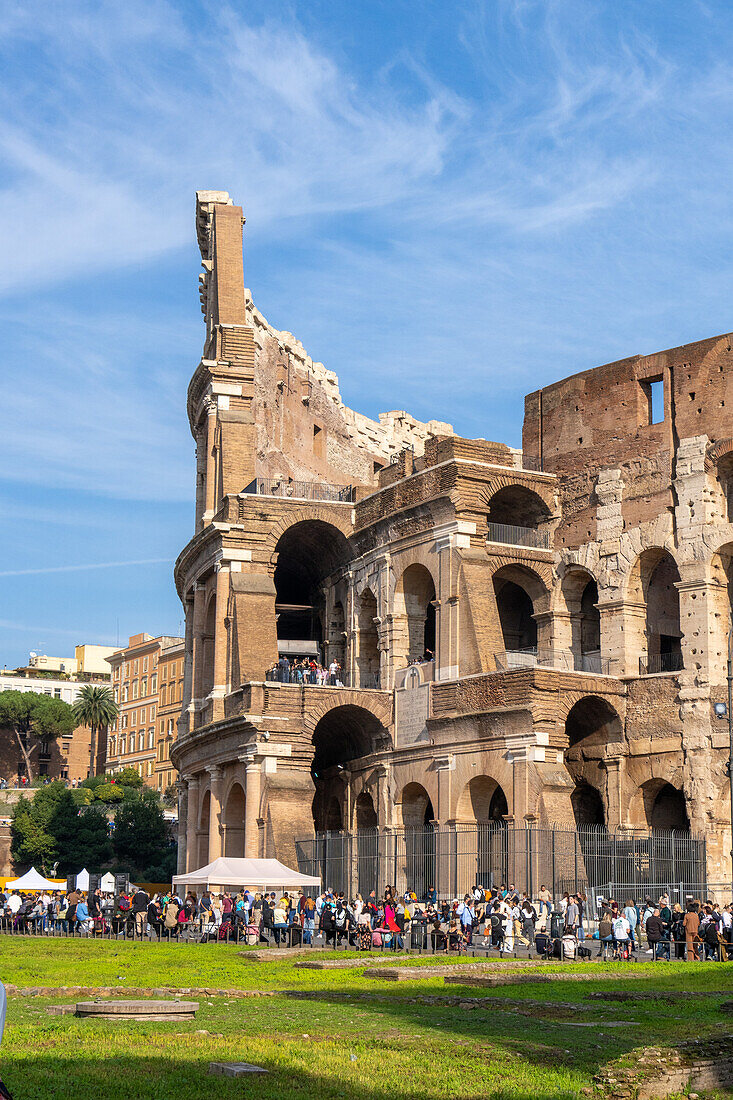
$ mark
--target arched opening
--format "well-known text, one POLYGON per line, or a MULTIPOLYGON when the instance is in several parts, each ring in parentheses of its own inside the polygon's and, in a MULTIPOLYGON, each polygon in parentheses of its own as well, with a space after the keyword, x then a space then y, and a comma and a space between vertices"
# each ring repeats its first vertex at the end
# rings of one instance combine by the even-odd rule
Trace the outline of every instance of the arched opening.
POLYGON ((598 789, 585 781, 577 783, 571 797, 571 802, 576 826, 591 825, 605 826, 605 812, 602 797, 598 789))
POLYGON ((198 860, 196 867, 202 867, 208 864, 209 860, 209 839, 211 799, 210 792, 207 790, 202 801, 199 818, 198 841, 198 860))
POLYGON ((504 654, 499 657, 509 668, 530 666, 549 659, 548 622, 547 615, 542 616, 542 611, 549 611, 549 593, 537 574, 525 566, 503 566, 492 577, 497 611, 504 647, 504 654), (538 616, 541 616, 542 628, 538 627, 538 616))
POLYGON ((733 453, 729 452, 721 457, 718 461, 717 466, 717 474, 721 490, 724 500, 724 511, 723 520, 729 523, 733 523, 733 453))
POLYGON ((643 552, 638 558, 631 575, 629 586, 629 602, 644 607, 644 636, 638 640, 641 653, 639 670, 641 674, 678 671, 683 667, 682 661, 679 595, 677 587, 680 577, 676 562, 668 552, 658 547, 643 552))
POLYGON ((284 532, 276 546, 277 561, 274 577, 276 592, 277 634, 279 650, 289 656, 313 656, 323 661, 323 618, 325 609, 324 582, 346 559, 349 546, 345 537, 335 526, 318 520, 308 520, 293 525, 284 532))
POLYGON ((378 822, 377 815, 371 795, 367 792, 363 791, 356 800, 355 809, 355 818, 357 831, 369 830, 377 827, 378 822))
POLYGON ((401 802, 402 806, 402 818, 405 828, 420 829, 432 824, 435 817, 432 802, 428 793, 423 786, 417 783, 410 783, 403 789, 401 802))
POLYGON ((623 735, 621 720, 613 707, 602 698, 595 696, 587 696, 580 700, 571 708, 564 725, 569 749, 578 746, 586 749, 621 742, 623 735))
POLYGON ((358 837, 358 861, 357 866, 358 890, 365 899, 373 889, 377 890, 380 853, 377 828, 378 820, 372 796, 366 791, 362 791, 356 800, 355 809, 355 820, 358 837))
POLYGON ((202 642, 201 690, 203 699, 209 695, 214 685, 214 663, 216 620, 216 596, 212 595, 207 606, 204 631, 202 642))
POLYGON ((378 643, 377 610, 377 601, 371 590, 366 588, 358 601, 357 623, 358 627, 357 646, 357 660, 358 686, 364 688, 379 687, 380 659, 378 643))
POLYGON ((436 856, 434 822, 435 817, 432 801, 424 787, 417 783, 410 783, 403 790, 401 798, 405 853, 404 878, 405 888, 413 890, 419 898, 423 898, 429 887, 435 885, 436 875, 436 856))
POLYGON ((506 797, 502 788, 494 778, 482 775, 473 777, 466 785, 457 804, 456 817, 458 822, 485 824, 496 822, 504 822, 508 814, 508 806, 506 797))
POLYGON ((223 854, 230 857, 243 858, 245 854, 244 839, 245 806, 245 795, 241 784, 235 783, 229 792, 222 816, 223 834, 223 854))
POLYGON ((355 705, 345 705, 330 710, 321 718, 315 728, 312 740, 314 751, 311 773, 315 786, 313 813, 316 832, 343 828, 342 802, 343 798, 342 774, 349 763, 374 753, 390 745, 389 733, 379 720, 369 711, 355 705), (336 815, 335 803, 338 807, 338 825, 336 815))
MULTIPOLYGON (((584 569, 573 567, 566 574, 562 583, 562 594, 569 621, 569 638, 563 641, 563 647, 569 642, 573 668, 578 671, 602 673, 601 654, 601 632, 600 613, 597 606, 598 600, 598 588, 595 579, 584 569)), ((563 625, 560 621, 559 630, 563 630, 563 625)))
POLYGON ((494 494, 489 503, 488 520, 488 541, 516 545, 523 545, 542 548, 549 548, 549 534, 547 523, 550 517, 549 509, 540 496, 520 484, 504 487, 494 494))
POLYGON ((690 824, 684 792, 668 782, 656 780, 643 786, 644 805, 648 825, 650 829, 671 830, 690 833, 690 824))
POLYGON ((405 664, 414 659, 433 659, 436 645, 436 618, 434 602, 436 598, 435 585, 431 574, 425 566, 416 563, 406 568, 396 585, 394 601, 394 653, 396 665, 405 664))
POLYGON ((456 808, 457 829, 460 834, 459 854, 456 868, 458 881, 486 886, 505 880, 507 871, 508 841, 506 830, 508 807, 506 796, 500 784, 490 776, 480 775, 471 779, 463 789, 456 808))

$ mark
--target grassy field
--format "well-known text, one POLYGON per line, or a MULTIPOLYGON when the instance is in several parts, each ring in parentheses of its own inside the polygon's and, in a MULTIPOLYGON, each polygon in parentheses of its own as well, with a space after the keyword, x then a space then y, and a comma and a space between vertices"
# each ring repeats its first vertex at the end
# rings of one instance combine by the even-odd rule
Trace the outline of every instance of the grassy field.
MULTIPOLYGON (((435 976, 414 982, 385 983, 362 976, 361 969, 324 971, 296 969, 291 961, 249 962, 226 945, 161 945, 0 939, 0 978, 20 986, 90 985, 151 988, 163 985, 276 991, 274 997, 234 1000, 221 996, 202 998, 195 1022, 120 1024, 46 1015, 46 1005, 79 999, 74 997, 11 997, 1 1061, 2 1075, 18 1100, 95 1096, 101 1100, 169 1100, 184 1095, 217 1100, 236 1096, 283 1100, 293 1097, 435 1100, 461 1096, 513 1100, 582 1097, 600 1068, 642 1046, 674 1047, 680 1040, 733 1031, 718 1007, 733 990, 733 968, 719 964, 600 964, 597 982, 568 982, 559 967, 556 981, 483 989, 449 986, 435 976), (590 991, 605 989, 687 991, 691 996, 671 1003, 640 1001, 621 1003, 588 1000, 590 991), (206 1076, 209 1061, 252 1061, 270 1070, 266 1077, 234 1080, 206 1076), (461 995, 484 998, 488 1009, 469 1011, 456 1006, 413 1003, 416 997, 461 995), (521 999, 526 1016, 505 1003, 521 999), (552 1008, 556 1002, 572 1003, 570 1008, 552 1008)), ((593 970, 591 963, 570 971, 593 970)))

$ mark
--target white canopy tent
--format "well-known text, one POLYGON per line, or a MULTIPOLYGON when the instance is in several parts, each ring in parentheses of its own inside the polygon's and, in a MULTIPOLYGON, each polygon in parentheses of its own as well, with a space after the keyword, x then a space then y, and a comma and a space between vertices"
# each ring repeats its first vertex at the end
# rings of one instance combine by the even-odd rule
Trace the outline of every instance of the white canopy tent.
POLYGON ((77 890, 85 891, 89 891, 90 878, 89 873, 85 868, 76 875, 75 884, 77 890))
POLYGON ((59 883, 47 879, 39 874, 33 866, 29 871, 19 878, 6 883, 6 889, 24 891, 29 891, 45 889, 55 891, 60 889, 59 883))
POLYGON ((316 888, 320 891, 320 878, 304 875, 287 867, 276 859, 255 859, 220 857, 211 863, 197 870, 174 876, 173 881, 174 886, 193 887, 247 888, 260 892, 273 889, 282 890, 316 888))

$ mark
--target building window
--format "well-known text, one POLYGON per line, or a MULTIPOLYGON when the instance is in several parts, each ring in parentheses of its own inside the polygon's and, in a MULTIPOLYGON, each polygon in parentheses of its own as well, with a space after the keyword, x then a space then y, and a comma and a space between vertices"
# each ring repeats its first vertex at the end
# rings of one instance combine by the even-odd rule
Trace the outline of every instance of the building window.
POLYGON ((157 690, 157 675, 158 674, 154 673, 151 678, 151 694, 155 694, 157 690))
POLYGON ((127 728, 128 722, 128 717, 126 714, 122 716, 121 725, 121 727, 123 730, 127 728))
POLYGON ((154 749, 155 743, 155 732, 153 727, 151 727, 148 732, 148 749, 154 749))
POLYGON ((140 723, 143 724, 146 722, 146 708, 141 708, 140 713, 140 723))
POLYGON ((124 756, 126 752, 126 741, 123 736, 120 740, 120 756, 124 756))
POLYGON ((140 692, 142 698, 147 696, 147 678, 146 676, 141 679, 141 688, 140 692))
POLYGON ((153 771, 154 765, 152 760, 147 762, 147 773, 148 777, 152 776, 153 775, 153 771))
POLYGON ((54 691, 54 697, 60 700, 62 696, 62 692, 61 688, 55 688, 54 691))
POLYGON ((142 670, 143 672, 147 672, 148 666, 148 658, 147 656, 143 658, 142 663, 142 670))
POLYGON ((127 702, 128 700, 128 685, 126 682, 123 687, 123 702, 127 702))
POLYGON ((133 680, 132 687, 132 697, 135 701, 138 697, 138 691, 139 685, 137 680, 133 680))
POLYGON ((139 660, 135 660, 133 670, 133 676, 137 676, 139 671, 139 660))
POLYGON ((155 705, 151 705, 149 713, 150 721, 154 721, 155 717, 155 709, 156 711, 155 705))
POLYGON ((115 703, 119 703, 119 687, 115 685, 114 690, 114 699, 115 703))

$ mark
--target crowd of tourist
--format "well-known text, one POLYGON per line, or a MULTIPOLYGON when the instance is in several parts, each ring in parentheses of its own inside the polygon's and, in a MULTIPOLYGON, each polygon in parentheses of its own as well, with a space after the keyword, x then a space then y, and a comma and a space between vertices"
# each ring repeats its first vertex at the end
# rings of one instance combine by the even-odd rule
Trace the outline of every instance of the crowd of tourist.
POLYGON ((287 684, 314 685, 343 687, 343 670, 341 665, 338 661, 334 660, 327 666, 322 665, 313 658, 304 657, 291 659, 284 655, 266 672, 266 680, 287 684))
POLYGON ((440 901, 433 887, 419 900, 413 892, 401 894, 388 885, 381 897, 356 895, 352 900, 330 889, 319 894, 233 891, 178 894, 173 890, 150 896, 142 887, 115 895, 100 891, 0 892, 0 929, 7 932, 144 938, 236 941, 249 944, 349 946, 362 950, 411 948, 445 953, 483 950, 515 955, 517 948, 542 956, 568 959, 592 957, 595 940, 596 957, 635 958, 642 951, 656 959, 733 959, 733 906, 689 899, 684 910, 679 903, 671 904, 666 894, 656 901, 605 901, 597 915, 590 914, 585 894, 565 895, 556 903, 544 885, 534 899, 510 884, 491 891, 478 885, 462 898, 440 901))

